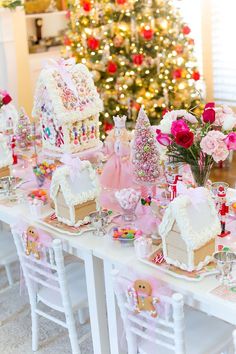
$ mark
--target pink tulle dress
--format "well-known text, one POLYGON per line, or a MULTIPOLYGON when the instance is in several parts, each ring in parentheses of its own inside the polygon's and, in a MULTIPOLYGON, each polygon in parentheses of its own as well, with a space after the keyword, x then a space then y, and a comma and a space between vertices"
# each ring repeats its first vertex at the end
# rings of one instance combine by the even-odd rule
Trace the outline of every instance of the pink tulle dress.
POLYGON ((126 141, 120 141, 119 139, 114 142, 108 140, 105 145, 104 152, 105 155, 109 156, 107 161, 102 172, 100 181, 103 188, 110 189, 115 189, 119 190, 120 189, 132 187, 134 183, 133 180, 133 171, 132 164, 130 160, 130 144, 126 141))

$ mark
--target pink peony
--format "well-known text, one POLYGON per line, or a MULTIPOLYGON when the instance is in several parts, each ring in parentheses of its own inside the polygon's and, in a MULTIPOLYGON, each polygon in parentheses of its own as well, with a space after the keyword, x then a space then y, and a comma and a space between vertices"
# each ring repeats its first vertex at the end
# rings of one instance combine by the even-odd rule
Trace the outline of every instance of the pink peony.
POLYGON ((225 144, 226 143, 228 150, 236 150, 236 134, 235 132, 231 132, 231 134, 230 132, 224 140, 225 144))
POLYGON ((212 156, 215 162, 218 162, 223 161, 227 158, 229 154, 229 149, 228 151, 227 146, 224 141, 220 141, 218 145, 212 156))
POLYGON ((178 135, 177 134, 177 133, 182 132, 189 132, 190 129, 189 128, 185 121, 182 119, 178 119, 180 120, 173 121, 171 127, 171 134, 174 136, 178 135))
POLYGON ((229 153, 227 146, 224 140, 225 140, 225 136, 222 132, 213 130, 213 131, 208 132, 206 136, 201 140, 200 146, 203 152, 207 154, 207 155, 211 155, 216 162, 222 161, 226 159, 229 153))
POLYGON ((170 135, 162 133, 158 128, 156 131, 157 135, 156 139, 158 142, 160 144, 164 146, 168 146, 171 145, 172 141, 169 136, 170 135))
POLYGON ((215 120, 214 124, 218 126, 222 126, 224 123, 225 119, 229 116, 234 116, 234 113, 232 109, 226 105, 222 105, 224 106, 216 107, 215 110, 216 113, 215 120))

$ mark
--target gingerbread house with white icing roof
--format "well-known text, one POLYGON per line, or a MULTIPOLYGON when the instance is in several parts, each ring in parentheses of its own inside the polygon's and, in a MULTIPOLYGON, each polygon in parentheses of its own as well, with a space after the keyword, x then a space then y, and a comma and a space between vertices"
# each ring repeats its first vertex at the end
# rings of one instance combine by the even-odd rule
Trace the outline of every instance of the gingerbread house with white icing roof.
POLYGON ((13 164, 12 152, 9 146, 7 141, 7 137, 2 134, 0 134, 0 177, 3 177, 10 176, 10 170, 9 166, 13 164))
POLYGON ((61 60, 50 62, 41 72, 37 83, 32 114, 33 118, 40 121, 42 132, 42 140, 43 148, 53 152, 66 153, 74 153, 99 146, 99 114, 103 109, 103 105, 93 81, 92 75, 84 64, 76 64, 71 60, 61 60))
POLYGON ((4 105, 2 106, 0 110, 0 133, 9 134, 13 134, 15 131, 17 123, 19 118, 18 113, 16 109, 13 104, 9 103, 10 104, 4 105))
POLYGON ((202 187, 193 189, 186 195, 180 195, 171 202, 166 210, 159 228, 159 232, 162 238, 163 252, 166 262, 187 271, 199 270, 210 262, 215 251, 215 239, 221 230, 220 223, 214 203, 208 190, 202 187))
POLYGON ((64 165, 57 168, 53 174, 50 189, 50 196, 54 203, 55 207, 55 214, 59 221, 71 226, 79 226, 85 223, 89 222, 89 214, 97 210, 97 200, 99 193, 99 186, 96 174, 89 161, 80 161, 80 165, 77 171, 70 165, 64 165))

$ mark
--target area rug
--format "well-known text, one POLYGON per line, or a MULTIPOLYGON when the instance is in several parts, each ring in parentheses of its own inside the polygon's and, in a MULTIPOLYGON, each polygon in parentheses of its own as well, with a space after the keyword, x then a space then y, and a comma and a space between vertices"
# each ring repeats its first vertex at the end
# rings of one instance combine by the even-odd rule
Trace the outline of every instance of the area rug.
MULTIPOLYGON (((31 347, 31 318, 30 307, 27 292, 23 288, 21 296, 20 294, 19 273, 19 264, 13 264, 13 275, 16 283, 10 289, 8 286, 5 270, 0 267, 0 354, 29 354, 33 353, 31 347)), ((71 350, 68 332, 63 328, 46 319, 39 317, 39 347, 38 354, 70 354, 71 350)), ((80 345, 81 349, 81 354, 93 354, 92 341, 91 339, 90 324, 86 323, 85 325, 78 325, 78 334, 79 338, 86 338, 84 342, 80 345)), ((54 310, 49 313, 54 315, 54 310)), ((59 316, 57 317, 62 319, 64 318, 59 316)))

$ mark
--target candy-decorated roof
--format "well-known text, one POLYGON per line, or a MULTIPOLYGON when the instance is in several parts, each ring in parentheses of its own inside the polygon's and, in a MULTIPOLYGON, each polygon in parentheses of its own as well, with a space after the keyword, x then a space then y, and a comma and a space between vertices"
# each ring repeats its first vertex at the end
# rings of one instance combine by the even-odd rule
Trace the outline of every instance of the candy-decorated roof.
POLYGON ((65 60, 61 59, 56 61, 50 61, 41 72, 36 87, 33 110, 32 114, 34 118, 39 118, 41 113, 45 112, 45 108, 50 101, 57 121, 61 123, 78 121, 97 114, 103 110, 103 103, 99 96, 90 72, 84 64, 75 64, 73 60, 65 60))

